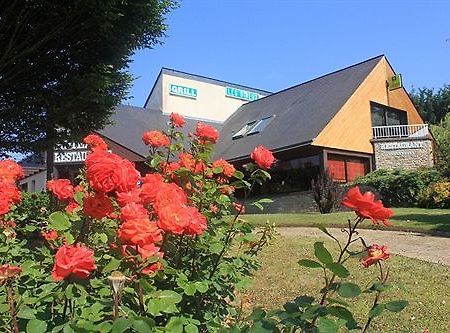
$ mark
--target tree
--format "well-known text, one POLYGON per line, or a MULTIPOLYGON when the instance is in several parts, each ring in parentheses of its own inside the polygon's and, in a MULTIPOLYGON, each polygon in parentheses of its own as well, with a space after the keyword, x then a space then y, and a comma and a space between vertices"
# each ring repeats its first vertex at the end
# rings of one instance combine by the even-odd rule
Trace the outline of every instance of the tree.
POLYGON ((432 124, 437 124, 444 118, 446 114, 450 112, 450 85, 445 85, 437 91, 427 88, 420 88, 417 90, 413 89, 411 92, 411 96, 415 104, 425 121, 432 124))
MULTIPOLYGON (((127 72, 131 57, 137 49, 150 48, 159 43, 166 30, 165 15, 177 5, 173 0, 120 0, 100 1, 80 0, 64 1, 33 0, 17 1, 12 0, 0 2, 0 96, 0 152, 13 151, 25 153, 45 150, 52 151, 54 146, 68 140, 77 139, 91 131, 101 128, 106 125, 114 107, 125 97, 133 77, 127 72)), ((54 154, 47 154, 51 159, 54 154)))
POLYGON ((438 146, 438 167, 445 173, 450 176, 450 113, 447 113, 445 117, 441 122, 440 125, 432 125, 431 130, 438 146))

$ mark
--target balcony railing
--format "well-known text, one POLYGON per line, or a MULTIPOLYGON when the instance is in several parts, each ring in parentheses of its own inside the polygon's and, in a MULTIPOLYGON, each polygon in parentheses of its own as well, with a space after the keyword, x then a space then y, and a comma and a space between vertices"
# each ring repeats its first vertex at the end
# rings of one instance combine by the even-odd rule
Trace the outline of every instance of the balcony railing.
POLYGON ((428 128, 428 124, 417 124, 413 125, 405 125, 383 126, 379 126, 373 127, 373 139, 390 138, 415 138, 426 137, 429 133, 428 128))

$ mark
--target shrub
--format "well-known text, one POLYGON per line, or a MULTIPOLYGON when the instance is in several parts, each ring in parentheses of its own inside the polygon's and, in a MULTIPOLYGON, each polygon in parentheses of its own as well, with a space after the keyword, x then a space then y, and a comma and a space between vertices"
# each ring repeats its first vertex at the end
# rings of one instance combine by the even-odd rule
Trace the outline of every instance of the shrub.
POLYGON ((430 184, 419 193, 418 202, 418 206, 426 208, 450 208, 450 180, 444 180, 436 182, 430 184))
POLYGON ((403 207, 411 207, 417 205, 418 197, 419 193, 429 185, 430 183, 439 181, 442 178, 440 173, 435 169, 406 170, 400 169, 390 170, 380 169, 370 173, 363 177, 359 177, 350 185, 359 185, 365 189, 369 188, 376 193, 382 198, 384 203, 388 206, 403 207))
POLYGON ((340 198, 340 185, 334 181, 327 171, 321 172, 317 178, 311 181, 311 185, 314 199, 316 203, 321 214, 331 213, 333 209, 337 206, 340 198))

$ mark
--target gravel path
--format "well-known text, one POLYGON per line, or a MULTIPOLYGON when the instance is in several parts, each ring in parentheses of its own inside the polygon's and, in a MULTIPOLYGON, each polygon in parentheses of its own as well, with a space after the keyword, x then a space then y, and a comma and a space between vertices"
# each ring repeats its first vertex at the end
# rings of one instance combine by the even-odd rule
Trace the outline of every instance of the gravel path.
MULTIPOLYGON (((359 234, 365 239, 368 244, 376 243, 382 245, 387 245, 391 253, 399 254, 404 256, 441 264, 450 266, 450 238, 433 236, 419 233, 414 233, 394 231, 372 230, 359 230, 359 234)), ((329 237, 317 228, 301 227, 280 227, 276 229, 283 236, 298 236, 316 237, 329 237)), ((345 234, 338 229, 334 228, 328 228, 329 232, 335 237, 344 238, 345 234)))

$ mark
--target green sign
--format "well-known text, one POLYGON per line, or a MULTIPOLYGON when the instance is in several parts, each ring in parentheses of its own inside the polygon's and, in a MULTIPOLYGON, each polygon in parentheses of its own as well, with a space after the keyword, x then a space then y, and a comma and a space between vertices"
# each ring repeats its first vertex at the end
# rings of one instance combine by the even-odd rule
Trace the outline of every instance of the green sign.
POLYGON ((195 99, 197 98, 197 89, 183 86, 172 84, 170 84, 170 94, 185 97, 195 99))
POLYGON ((395 75, 390 77, 388 81, 388 84, 389 90, 393 90, 397 89, 402 88, 402 78, 401 74, 397 74, 395 75))
POLYGON ((226 87, 226 91, 225 93, 227 97, 229 97, 248 101, 252 101, 261 98, 261 96, 257 93, 241 89, 230 87, 226 87))

